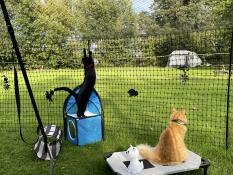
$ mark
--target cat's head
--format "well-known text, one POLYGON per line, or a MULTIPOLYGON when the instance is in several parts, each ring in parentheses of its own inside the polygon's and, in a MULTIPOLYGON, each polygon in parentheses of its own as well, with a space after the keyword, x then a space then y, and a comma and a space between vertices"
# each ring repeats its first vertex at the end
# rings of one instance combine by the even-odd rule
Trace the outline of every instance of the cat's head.
POLYGON ((169 118, 173 121, 178 120, 184 122, 185 125, 187 122, 187 118, 185 114, 185 110, 178 110, 175 108, 173 108, 172 111, 171 118, 169 118))
POLYGON ((136 158, 138 158, 139 154, 139 151, 137 147, 133 147, 131 144, 130 146, 127 150, 126 152, 127 156, 131 159, 136 158))

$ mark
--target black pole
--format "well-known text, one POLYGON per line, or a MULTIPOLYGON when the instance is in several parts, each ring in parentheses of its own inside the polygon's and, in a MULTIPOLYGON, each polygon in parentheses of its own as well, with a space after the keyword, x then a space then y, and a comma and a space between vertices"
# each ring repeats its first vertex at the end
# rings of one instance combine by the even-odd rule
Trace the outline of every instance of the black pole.
POLYGON ((233 47, 233 32, 232 30, 231 41, 230 57, 229 63, 228 82, 227 98, 227 108, 226 123, 226 149, 228 149, 229 145, 229 118, 230 102, 230 91, 231 79, 232 67, 232 63, 233 47))
POLYGON ((22 58, 18 45, 17 41, 15 37, 14 30, 11 23, 8 13, 7 8, 6 8, 4 0, 0 0, 0 2, 2 10, 4 17, 8 30, 8 32, 11 38, 12 44, 20 66, 28 91, 34 110, 38 123, 40 129, 43 136, 44 140, 46 146, 45 147, 46 152, 48 151, 47 144, 47 137, 44 131, 44 129, 39 113, 34 96, 28 78, 23 62, 22 58))
POLYGON ((91 44, 91 40, 89 38, 88 40, 88 53, 90 50, 91 44))

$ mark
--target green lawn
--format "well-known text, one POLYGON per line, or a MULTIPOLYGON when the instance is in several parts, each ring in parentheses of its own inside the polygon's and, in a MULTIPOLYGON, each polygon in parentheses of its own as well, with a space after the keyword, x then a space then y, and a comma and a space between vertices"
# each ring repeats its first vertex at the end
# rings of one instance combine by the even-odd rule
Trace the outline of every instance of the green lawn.
MULTIPOLYGON (((110 175, 111 173, 106 164, 103 158, 103 154, 107 152, 125 150, 129 144, 137 144, 141 143, 134 136, 126 137, 114 135, 109 134, 104 142, 99 143, 83 147, 79 147, 72 145, 66 141, 63 142, 63 147, 61 151, 56 165, 55 174, 62 175, 77 175, 81 174, 90 175, 110 175)), ((26 146, 23 142, 20 141, 17 133, 12 133, 0 132, 1 136, 0 159, 1 160, 0 167, 0 174, 15 175, 35 175, 48 174, 49 165, 49 161, 42 161, 37 159, 33 153, 30 147, 26 146)), ((208 145, 194 145, 189 144, 189 149, 197 153, 210 160, 211 165, 208 171, 210 175, 229 175, 232 173, 233 169, 232 165, 233 161, 233 151, 232 147, 227 151, 222 147, 215 147, 208 145)), ((186 174, 196 175, 204 173, 201 170, 190 173, 183 173, 186 174)))
MULTIPOLYGON (((103 153, 118 150, 125 150, 129 144, 137 144, 144 143, 155 144, 161 132, 166 126, 169 120, 170 112, 173 106, 186 109, 189 121, 186 141, 188 148, 210 160, 211 166, 209 170, 211 175, 226 174, 230 174, 233 158, 232 147, 227 151, 224 150, 226 125, 226 111, 227 75, 222 75, 214 76, 212 69, 193 69, 189 71, 189 80, 185 85, 180 82, 180 75, 182 72, 176 69, 160 68, 149 67, 143 68, 130 68, 97 68, 97 77, 96 88, 100 95, 104 106, 106 130, 106 139, 104 142, 83 147, 78 147, 63 141, 63 148, 57 163, 56 170, 56 174, 110 174, 103 159, 103 153), (136 89, 140 94, 136 97, 128 97, 127 91, 132 88, 136 89)), ((18 127, 17 121, 13 87, 8 92, 1 88, 0 91, 3 96, 0 96, 0 125, 2 129, 1 134, 0 174, 40 174, 47 174, 49 162, 38 161, 32 153, 31 148, 24 145, 20 140, 16 131, 18 127)), ((62 86, 67 86, 73 88, 82 82, 83 76, 83 70, 67 70, 42 70, 28 71, 29 78, 38 104, 39 110, 45 124, 49 123, 62 125, 62 107, 67 94, 62 92, 55 94, 53 103, 50 103, 45 100, 44 93, 47 90, 62 86)), ((37 126, 23 80, 20 82, 22 106, 22 116, 23 128, 32 128, 37 126)), ((31 129, 23 131, 27 140, 32 141, 37 137, 31 129)), ((13 86, 13 79, 12 72, 6 72, 10 83, 13 86)), ((192 174, 200 174, 199 170, 192 174)), ((232 109, 230 113, 232 121, 232 109)))

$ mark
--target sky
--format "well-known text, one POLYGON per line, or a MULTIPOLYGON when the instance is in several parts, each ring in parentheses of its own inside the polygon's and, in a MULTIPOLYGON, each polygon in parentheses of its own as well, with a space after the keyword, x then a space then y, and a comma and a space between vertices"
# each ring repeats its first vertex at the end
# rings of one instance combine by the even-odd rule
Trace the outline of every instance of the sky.
POLYGON ((133 7, 136 12, 146 11, 150 11, 149 7, 150 7, 153 2, 153 0, 132 0, 133 4, 133 7))

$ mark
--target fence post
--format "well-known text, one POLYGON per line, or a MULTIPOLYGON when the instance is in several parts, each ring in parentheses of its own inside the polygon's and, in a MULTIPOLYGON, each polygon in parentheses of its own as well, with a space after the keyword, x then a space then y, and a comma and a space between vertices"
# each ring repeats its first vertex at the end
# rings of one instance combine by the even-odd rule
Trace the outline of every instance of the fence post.
POLYGON ((232 64, 233 48, 233 32, 232 30, 231 41, 230 55, 229 66, 228 79, 228 83, 227 98, 227 108, 226 123, 226 149, 228 149, 229 145, 229 118, 230 102, 230 90, 231 78, 232 68, 232 64))
POLYGON ((89 38, 88 41, 88 51, 90 51, 91 42, 89 38))

